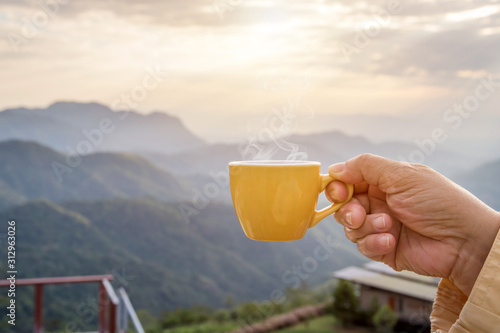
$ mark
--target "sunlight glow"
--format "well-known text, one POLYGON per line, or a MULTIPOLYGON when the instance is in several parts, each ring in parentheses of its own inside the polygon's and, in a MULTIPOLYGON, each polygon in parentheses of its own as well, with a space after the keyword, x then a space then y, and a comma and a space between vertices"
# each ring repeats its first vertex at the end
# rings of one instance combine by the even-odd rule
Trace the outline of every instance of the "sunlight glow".
POLYGON ((499 12, 499 6, 489 5, 491 6, 486 6, 472 10, 460 12, 450 13, 446 15, 446 20, 456 22, 476 19, 484 17, 490 16, 498 12, 499 12))
POLYGON ((484 28, 479 31, 479 34, 483 36, 486 36, 496 34, 500 34, 500 27, 487 27, 489 28, 484 28))
POLYGON ((457 77, 464 78, 472 79, 476 79, 480 78, 485 77, 488 75, 488 72, 484 70, 459 70, 461 71, 457 71, 457 77))
MULTIPOLYGON (((376 112, 381 105, 384 112, 398 112, 423 99, 440 99, 447 94, 432 95, 437 91, 434 85, 446 87, 449 81, 480 77, 481 73, 463 71, 471 68, 482 69, 475 61, 481 61, 481 56, 457 55, 458 59, 451 64, 447 52, 437 53, 430 60, 420 55, 440 50, 438 44, 428 43, 428 38, 445 39, 456 29, 478 32, 467 36, 468 40, 450 41, 481 45, 480 52, 491 53, 500 45, 483 37, 500 33, 493 17, 500 14, 499 2, 481 5, 467 1, 467 5, 451 7, 438 1, 429 1, 421 7, 407 7, 402 15, 387 15, 387 2, 312 0, 279 1, 275 0, 235 1, 231 0, 189 1, 170 6, 167 1, 157 3, 160 7, 143 5, 140 0, 131 0, 132 6, 120 2, 89 0, 84 2, 69 2, 31 37, 25 39, 18 52, 14 52, 8 38, 0 38, 0 52, 3 57, 0 67, 4 84, 0 90, 1 106, 24 104, 28 106, 47 105, 57 99, 76 100, 84 97, 108 104, 136 85, 149 67, 159 67, 166 73, 160 86, 136 107, 139 111, 161 110, 181 114, 190 111, 195 122, 197 111, 212 114, 243 114, 295 92, 304 80, 312 82, 314 94, 310 101, 318 110, 325 108, 330 112, 376 112), (353 46, 348 63, 339 46, 340 40, 353 46), (230 4, 222 18, 217 14, 213 4, 220 2, 230 4), (369 26, 379 28, 373 35, 366 37, 369 26), (469 27, 460 21, 478 19, 469 27)), ((22 35, 26 25, 40 9, 29 5, 11 2, 0 6, 0 31, 22 35)), ((206 127, 207 121, 199 121, 199 130, 206 127)))

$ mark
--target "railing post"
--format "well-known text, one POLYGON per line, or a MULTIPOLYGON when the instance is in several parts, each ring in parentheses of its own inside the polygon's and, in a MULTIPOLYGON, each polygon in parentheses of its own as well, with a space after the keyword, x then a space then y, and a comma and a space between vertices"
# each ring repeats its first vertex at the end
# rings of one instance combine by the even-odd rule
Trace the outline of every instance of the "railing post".
POLYGON ((128 328, 128 316, 127 307, 125 303, 125 298, 124 300, 123 293, 124 289, 122 288, 118 289, 120 297, 121 317, 121 325, 120 329, 121 329, 120 333, 124 333, 127 332, 128 328))
POLYGON ((106 303, 107 297, 105 288, 103 283, 102 280, 99 284, 99 296, 98 294, 99 302, 99 333, 105 333, 106 319, 106 311, 105 313, 106 307, 106 303))
POLYGON ((36 284, 35 286, 34 301, 34 333, 42 333, 43 331, 43 317, 42 319, 43 311, 43 285, 41 284, 36 284))
POLYGON ((109 303, 109 333, 118 333, 116 332, 117 314, 117 304, 115 304, 110 298, 109 303))
POLYGON ((109 313, 108 318, 108 325, 109 333, 117 333, 117 308, 120 302, 112 286, 108 280, 102 279, 102 284, 105 290, 107 298, 109 299, 108 309, 109 313))
POLYGON ((119 293, 121 297, 122 304, 125 309, 124 317, 125 323, 124 328, 125 332, 127 331, 128 319, 128 315, 129 315, 137 333, 145 333, 143 328, 132 305, 128 296, 126 292, 123 288, 119 288, 119 293))

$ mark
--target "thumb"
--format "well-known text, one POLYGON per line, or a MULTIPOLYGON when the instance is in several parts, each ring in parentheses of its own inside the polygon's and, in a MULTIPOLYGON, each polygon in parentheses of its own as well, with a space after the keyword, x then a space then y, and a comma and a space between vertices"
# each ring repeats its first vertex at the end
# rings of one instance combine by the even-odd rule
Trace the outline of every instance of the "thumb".
POLYGON ((375 155, 369 154, 362 154, 343 163, 334 164, 329 167, 329 174, 336 179, 346 183, 356 184, 366 182, 367 184, 379 187, 382 191, 386 192, 387 189, 403 178, 408 171, 408 164, 403 162, 398 162, 375 155))

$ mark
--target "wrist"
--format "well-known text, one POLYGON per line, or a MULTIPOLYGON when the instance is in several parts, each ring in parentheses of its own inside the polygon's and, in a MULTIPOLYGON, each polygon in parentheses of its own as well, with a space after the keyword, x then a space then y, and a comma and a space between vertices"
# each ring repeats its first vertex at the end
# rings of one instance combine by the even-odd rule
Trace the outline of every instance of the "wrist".
POLYGON ((459 253, 455 264, 449 278, 465 295, 469 296, 480 273, 486 261, 492 247, 496 239, 500 229, 500 213, 491 210, 488 218, 483 215, 484 220, 477 220, 485 223, 476 223, 482 226, 475 229, 478 231, 475 235, 471 235, 463 245, 459 253))

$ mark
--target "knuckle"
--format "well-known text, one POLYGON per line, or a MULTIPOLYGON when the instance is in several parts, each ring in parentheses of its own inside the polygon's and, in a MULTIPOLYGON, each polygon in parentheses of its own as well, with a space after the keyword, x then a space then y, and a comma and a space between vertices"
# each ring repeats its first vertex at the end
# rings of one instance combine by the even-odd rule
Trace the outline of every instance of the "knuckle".
POLYGON ((374 155, 369 153, 364 153, 357 156, 356 159, 363 163, 368 162, 368 161, 373 159, 374 155))
POLYGON ((425 172, 432 172, 433 170, 433 169, 426 165, 422 164, 415 163, 417 164, 410 164, 410 165, 415 172, 420 172, 418 173, 425 172))
POLYGON ((347 227, 344 227, 344 232, 346 236, 347 239, 354 243, 357 243, 357 239, 354 234, 353 230, 347 227))
POLYGON ((335 218, 338 222, 343 224, 344 219, 345 215, 348 211, 346 208, 347 205, 342 206, 336 213, 335 211, 335 218))
POLYGON ((356 244, 357 244, 357 248, 359 252, 368 257, 368 253, 366 251, 366 243, 364 239, 360 239, 356 244))
POLYGON ((432 169, 424 165, 418 164, 413 164, 406 162, 399 162, 400 167, 392 169, 391 172, 386 172, 386 180, 388 184, 391 184, 388 189, 389 192, 399 192, 411 188, 420 183, 423 177, 433 171, 432 169))
POLYGON ((338 223, 342 225, 343 225, 343 216, 341 212, 340 211, 340 210, 334 213, 334 218, 336 221, 338 223))

